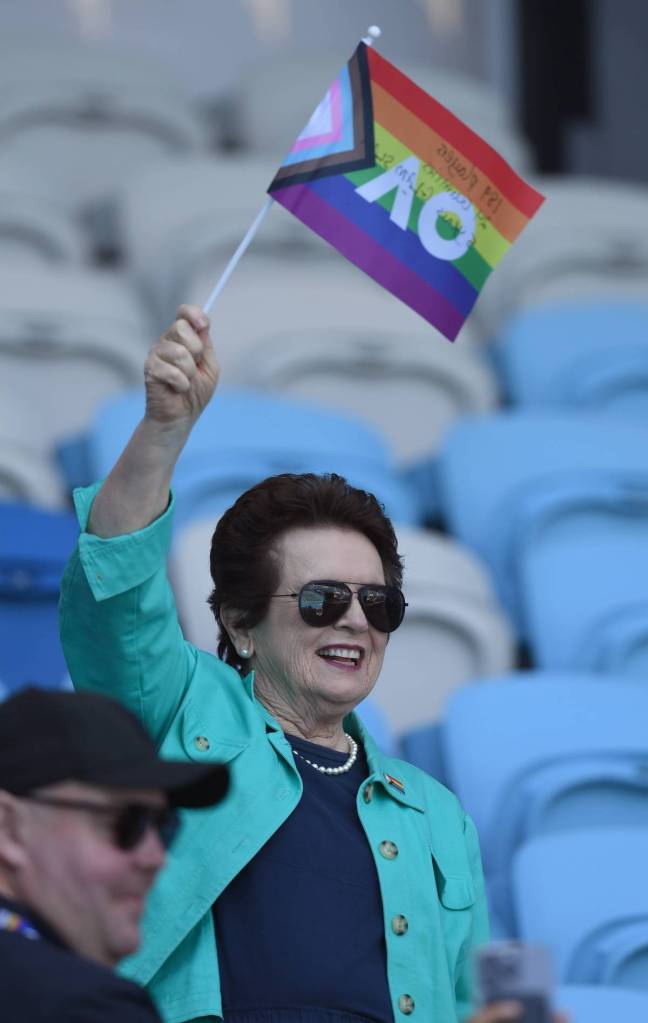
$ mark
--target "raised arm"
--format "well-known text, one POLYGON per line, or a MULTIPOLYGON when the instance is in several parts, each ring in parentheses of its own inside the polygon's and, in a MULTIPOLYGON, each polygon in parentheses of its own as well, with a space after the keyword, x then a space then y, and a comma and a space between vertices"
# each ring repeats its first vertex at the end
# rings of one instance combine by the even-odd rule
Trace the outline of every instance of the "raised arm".
POLYGON ((93 503, 87 531, 105 539, 134 532, 150 524, 164 512, 168 504, 170 482, 174 467, 196 421, 214 393, 220 373, 210 336, 208 319, 198 307, 184 305, 179 308, 176 319, 149 352, 145 365, 146 405, 145 414, 93 503))
POLYGON ((76 687, 94 689, 115 696, 143 718, 153 736, 161 742, 183 698, 196 665, 197 651, 184 640, 178 622, 173 594, 166 575, 166 559, 170 541, 172 511, 169 507, 169 486, 173 469, 191 430, 215 390, 219 373, 209 334, 207 319, 197 307, 181 306, 176 320, 151 350, 145 363, 146 411, 124 451, 102 487, 95 486, 74 493, 81 529, 78 545, 67 566, 62 585, 60 607, 61 638, 72 681, 76 687))

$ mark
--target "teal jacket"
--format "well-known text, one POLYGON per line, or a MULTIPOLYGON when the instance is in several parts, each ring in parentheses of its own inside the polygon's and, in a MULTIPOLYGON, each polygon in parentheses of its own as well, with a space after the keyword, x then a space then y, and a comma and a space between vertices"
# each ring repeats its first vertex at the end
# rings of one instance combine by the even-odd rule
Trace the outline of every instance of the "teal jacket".
MULTIPOLYGON (((61 634, 71 676, 76 686, 108 692, 123 701, 144 721, 158 743, 163 756, 200 762, 227 761, 231 771, 231 792, 218 807, 184 812, 183 826, 148 899, 140 951, 122 963, 122 972, 148 987, 166 1023, 215 1023, 222 1018, 216 943, 211 908, 220 893, 285 821, 299 801, 303 786, 289 746, 279 725, 255 697, 252 673, 242 680, 232 668, 183 639, 165 567, 171 532, 172 508, 142 531, 106 540, 84 532, 97 485, 74 493, 82 532, 63 579, 61 602, 61 634)), ((455 1023, 470 1011, 470 951, 489 937, 478 841, 474 825, 448 790, 414 766, 382 754, 355 716, 350 714, 345 726, 365 747, 370 773, 357 792, 357 810, 376 864, 384 913, 388 979, 396 1022, 408 1015, 426 1023, 455 1023), (402 782, 402 790, 389 782, 388 775, 402 782)))

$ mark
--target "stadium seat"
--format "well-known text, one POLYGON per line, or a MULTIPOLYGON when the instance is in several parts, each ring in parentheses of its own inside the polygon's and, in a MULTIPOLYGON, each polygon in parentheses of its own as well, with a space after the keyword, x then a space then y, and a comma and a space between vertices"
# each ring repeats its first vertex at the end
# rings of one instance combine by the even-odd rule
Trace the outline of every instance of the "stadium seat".
POLYGON ((570 1023, 644 1023, 648 1018, 648 993, 619 987, 609 987, 601 985, 582 985, 571 984, 558 986, 553 1004, 568 1015, 570 1023))
POLYGON ((559 981, 570 984, 597 984, 641 989, 648 994, 648 888, 645 883, 646 863, 648 859, 648 830, 644 827, 604 829, 592 827, 557 835, 545 835, 527 843, 518 852, 513 863, 513 890, 520 937, 527 941, 539 941, 551 946, 559 981))
MULTIPOLYGON (((199 290, 198 304, 204 303, 219 275, 258 213, 273 174, 273 167, 268 161, 251 155, 177 154, 147 164, 129 176, 120 189, 118 199, 121 229, 127 263, 151 303, 160 331, 173 318, 177 305, 199 290), (205 283, 195 286, 195 279, 205 283)), ((314 263, 311 273, 316 274, 320 259, 335 260, 336 253, 314 233, 280 209, 273 208, 257 232, 250 250, 234 281, 255 256, 266 256, 268 269, 278 262, 288 263, 285 272, 306 258, 314 263)), ((238 313, 244 316, 245 304, 238 313)))
POLYGON ((371 698, 387 713, 391 726, 399 735, 422 723, 431 724, 441 716, 446 699, 457 686, 485 675, 512 670, 515 654, 511 629, 493 593, 487 577, 478 559, 450 538, 431 532, 401 528, 397 529, 399 549, 404 561, 404 590, 408 606, 403 624, 390 638, 381 675, 371 698))
MULTIPOLYGON (((399 337, 426 332, 430 343, 447 347, 451 353, 479 344, 470 319, 463 327, 454 346, 430 327, 409 307, 395 299, 336 251, 330 260, 308 255, 301 250, 301 256, 293 261, 260 255, 256 245, 269 219, 292 218, 285 209, 273 207, 248 251, 218 298, 212 313, 212 332, 222 364, 223 378, 231 386, 246 386, 253 352, 264 342, 269 345, 282 345, 284 337, 291 339, 313 335, 320 338, 325 333, 354 335, 380 328, 380 334, 399 337)), ((204 305, 225 263, 204 259, 183 292, 166 297, 204 305)), ((306 226, 299 223, 299 228, 308 233, 306 226)))
POLYGON ((18 395, 26 413, 23 444, 44 455, 64 436, 83 427, 98 402, 113 393, 140 381, 146 351, 151 340, 147 319, 135 294, 121 278, 104 271, 65 267, 31 267, 4 269, 2 294, 0 298, 0 396, 3 403, 7 395, 18 395))
POLYGON ((4 268, 24 264, 64 264, 81 265, 87 255, 88 244, 78 224, 66 209, 43 171, 31 165, 3 157, 0 167, 0 267, 4 268))
POLYGON ((400 756, 400 749, 386 716, 371 697, 365 699, 355 708, 355 712, 380 749, 388 756, 400 756))
POLYGON ((28 682, 58 688, 68 674, 58 636, 58 602, 60 581, 65 564, 75 544, 78 530, 75 516, 68 512, 52 512, 18 503, 2 503, 0 507, 0 629, 3 639, 0 649, 0 683, 7 693, 28 682))
POLYGON ((443 728, 443 751, 450 784, 474 819, 480 835, 485 870, 493 886, 495 909, 510 923, 509 870, 513 853, 523 842, 538 834, 568 830, 594 825, 632 825, 648 828, 648 741, 645 724, 648 707, 648 691, 644 686, 614 677, 562 673, 530 672, 490 679, 454 692, 447 704, 443 728))
MULTIPOLYGON (((337 472, 348 477, 351 483, 375 493, 396 521, 414 525, 418 520, 418 512, 414 498, 400 481, 384 439, 374 430, 359 420, 297 402, 258 393, 222 389, 200 418, 185 448, 174 475, 178 525, 201 516, 211 516, 214 521, 244 490, 267 476, 281 472, 337 472)), ((88 464, 95 478, 102 478, 112 467, 142 414, 144 405, 142 392, 132 392, 110 402, 99 411, 88 433, 88 464)))
POLYGON ((529 512, 535 532, 520 555, 520 575, 529 641, 537 666, 550 669, 577 669, 608 672, 644 680, 648 671, 648 477, 642 472, 635 475, 613 474, 611 478, 567 483, 530 503, 529 512))
MULTIPOLYGON (((120 181, 138 166, 168 153, 206 150, 208 141, 207 127, 200 118, 184 88, 175 79, 164 62, 156 61, 149 52, 119 52, 96 45, 89 48, 81 42, 41 40, 14 43, 6 33, 0 45, 0 86, 3 98, 0 120, 4 141, 4 154, 46 168, 50 179, 69 210, 82 210, 98 203, 112 202, 120 181)), ((101 229, 114 232, 115 223, 107 219, 101 229)), ((115 236, 98 238, 101 243, 116 242, 115 236)))
POLYGON ((476 551, 490 567, 499 595, 521 633, 529 639, 538 667, 570 668, 637 671, 644 655, 633 665, 636 645, 644 642, 640 611, 648 597, 648 576, 637 571, 648 549, 644 535, 643 495, 648 484, 648 428, 608 421, 595 416, 581 417, 520 412, 477 418, 468 417, 451 428, 440 453, 438 467, 440 496, 447 522, 458 538, 476 551))
POLYGON ((400 742, 403 758, 426 772, 445 785, 449 785, 442 743, 442 721, 434 722, 409 729, 400 735, 400 742))
POLYGON ((2 411, 0 418, 0 501, 33 503, 46 508, 62 508, 66 502, 64 484, 50 455, 49 446, 43 446, 40 432, 36 443, 32 440, 35 430, 33 420, 39 412, 17 392, 6 391, 0 382, 0 404, 2 411))
POLYGON ((577 282, 584 272, 597 277, 604 288, 612 279, 623 288, 628 281, 645 282, 648 265, 648 240, 643 228, 648 212, 648 187, 644 184, 588 178, 553 176, 535 179, 533 183, 547 199, 532 221, 516 241, 514 255, 504 261, 489 281, 476 306, 474 314, 484 335, 492 340, 500 334, 514 313, 543 294, 546 300, 552 293, 552 285, 564 290, 572 277, 577 282))
POLYGON ((514 403, 519 405, 572 410, 592 410, 616 417, 648 421, 648 294, 645 302, 614 299, 566 300, 527 307, 517 313, 507 325, 498 345, 498 359, 507 392, 514 403))
POLYGON ((493 373, 477 351, 463 345, 452 346, 433 328, 420 328, 404 333, 378 326, 352 329, 315 327, 311 331, 270 329, 249 351, 248 385, 309 400, 359 416, 378 427, 389 439, 398 463, 407 465, 434 453, 447 426, 467 412, 478 413, 492 410, 497 402, 497 387, 493 373))
MULTIPOLYGON (((527 299, 512 311, 511 318, 524 310, 561 303, 587 303, 593 301, 604 301, 617 304, 628 303, 645 303, 648 299, 648 283, 643 266, 639 263, 635 266, 607 266, 581 266, 575 271, 556 278, 552 277, 538 281, 527 299)), ((507 319, 501 329, 501 333, 506 333, 507 319)))

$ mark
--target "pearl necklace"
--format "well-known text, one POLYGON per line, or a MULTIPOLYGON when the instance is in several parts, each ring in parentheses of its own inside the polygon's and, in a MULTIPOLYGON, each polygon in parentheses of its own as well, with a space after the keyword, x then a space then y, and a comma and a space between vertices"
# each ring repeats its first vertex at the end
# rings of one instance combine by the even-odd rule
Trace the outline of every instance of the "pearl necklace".
POLYGON ((345 732, 344 734, 349 744, 349 757, 343 764, 337 767, 326 767, 311 761, 305 756, 297 750, 293 748, 293 754, 303 760, 320 773, 332 776, 348 772, 353 766, 357 758, 358 752, 358 748, 357 744, 352 737, 345 732))

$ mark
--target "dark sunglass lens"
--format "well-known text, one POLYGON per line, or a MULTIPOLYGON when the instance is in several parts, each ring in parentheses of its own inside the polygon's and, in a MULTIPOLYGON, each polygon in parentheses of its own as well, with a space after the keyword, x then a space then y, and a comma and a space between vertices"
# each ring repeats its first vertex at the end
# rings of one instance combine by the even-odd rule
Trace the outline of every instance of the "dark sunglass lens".
POLYGON ((126 851, 134 849, 142 840, 148 828, 154 827, 164 848, 169 848, 177 832, 179 824, 179 816, 175 810, 167 808, 160 809, 134 805, 128 805, 120 809, 116 817, 115 828, 116 843, 121 850, 126 851))
POLYGON ((115 819, 115 834, 117 846, 124 851, 132 850, 142 839, 149 823, 149 812, 148 808, 128 804, 119 810, 115 819))
POLYGON ((322 583, 311 583, 303 587, 299 596, 299 609, 304 622, 313 626, 322 627, 332 624, 339 619, 350 602, 351 592, 347 586, 322 583))
POLYGON ((368 621, 375 628, 383 632, 392 632, 401 624, 404 614, 405 604, 403 594, 398 588, 389 586, 368 587, 362 587, 359 593, 359 598, 368 621))

